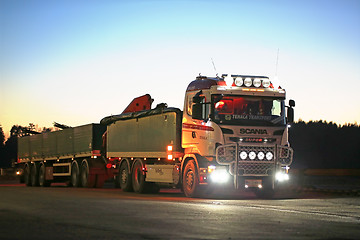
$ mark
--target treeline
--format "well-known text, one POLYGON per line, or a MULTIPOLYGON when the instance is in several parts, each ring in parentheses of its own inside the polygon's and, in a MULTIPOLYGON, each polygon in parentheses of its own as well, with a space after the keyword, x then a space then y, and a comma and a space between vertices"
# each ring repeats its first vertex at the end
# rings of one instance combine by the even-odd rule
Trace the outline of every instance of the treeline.
POLYGON ((291 146, 294 150, 294 160, 291 168, 360 168, 360 126, 357 124, 348 124, 340 126, 332 122, 320 121, 311 121, 306 123, 300 120, 299 122, 293 123, 289 131, 289 139, 291 146))

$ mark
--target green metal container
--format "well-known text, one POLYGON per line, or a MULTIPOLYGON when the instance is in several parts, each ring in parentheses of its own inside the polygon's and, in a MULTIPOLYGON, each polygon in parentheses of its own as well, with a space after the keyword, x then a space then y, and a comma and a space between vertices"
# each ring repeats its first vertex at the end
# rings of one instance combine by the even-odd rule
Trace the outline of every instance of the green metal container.
POLYGON ((107 149, 108 157, 137 157, 160 158, 168 156, 166 147, 169 145, 173 145, 173 152, 182 152, 181 143, 181 127, 182 115, 180 110, 174 109, 175 110, 137 118, 119 120, 107 126, 107 149))
POLYGON ((43 138, 43 156, 50 157, 54 157, 54 159, 57 155, 57 134, 62 131, 57 131, 55 132, 49 132, 41 134, 43 138))
POLYGON ((30 138, 28 137, 23 137, 18 139, 18 158, 21 159, 26 160, 30 158, 30 138))
POLYGON ((21 162, 32 160, 49 160, 59 158, 72 158, 90 156, 92 155, 92 151, 96 150, 100 151, 102 146, 102 136, 106 130, 105 126, 98 124, 90 124, 82 126, 76 127, 53 132, 49 132, 36 135, 28 136, 19 139, 18 144, 18 156, 21 162))
POLYGON ((57 143, 57 154, 60 156, 64 156, 71 155, 77 152, 74 151, 74 143, 73 138, 74 128, 69 128, 67 129, 62 130, 58 132, 57 133, 57 139, 56 137, 57 143))
POLYGON ((31 136, 30 140, 30 144, 31 156, 34 158, 41 158, 43 154, 42 153, 42 137, 40 133, 39 135, 35 135, 31 136))

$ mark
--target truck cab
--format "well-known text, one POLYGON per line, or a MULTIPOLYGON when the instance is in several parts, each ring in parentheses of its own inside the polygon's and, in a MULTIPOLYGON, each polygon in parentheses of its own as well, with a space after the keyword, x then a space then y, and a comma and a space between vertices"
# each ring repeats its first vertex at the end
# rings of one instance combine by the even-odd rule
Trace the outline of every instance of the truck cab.
POLYGON ((231 75, 224 75, 214 78, 199 76, 190 83, 186 91, 183 114, 182 145, 184 149, 183 174, 183 189, 186 196, 195 196, 211 186, 220 186, 226 184, 238 189, 252 189, 259 196, 271 196, 274 192, 278 183, 288 179, 288 170, 293 158, 293 152, 288 141, 288 128, 293 119, 293 109, 295 102, 291 99, 288 106, 286 106, 285 99, 286 95, 285 90, 280 87, 275 88, 267 76, 231 75), (225 77, 231 78, 232 83, 229 87, 225 81, 225 77), (187 168, 188 162, 194 166, 193 172, 187 168))

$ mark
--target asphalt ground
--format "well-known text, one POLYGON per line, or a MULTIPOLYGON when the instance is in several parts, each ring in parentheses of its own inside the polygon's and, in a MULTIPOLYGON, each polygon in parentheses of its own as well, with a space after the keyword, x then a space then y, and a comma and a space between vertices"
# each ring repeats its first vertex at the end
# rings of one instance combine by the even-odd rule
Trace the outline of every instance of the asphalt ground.
POLYGON ((233 192, 219 190, 218 195, 214 197, 193 199, 187 198, 177 189, 163 189, 157 194, 146 194, 126 193, 114 188, 111 182, 107 182, 104 188, 100 189, 78 188, 71 188, 63 184, 53 184, 51 188, 28 187, 13 180, 8 180, 0 182, 0 239, 228 239, 360 239, 360 197, 334 193, 327 193, 316 191, 291 192, 286 189, 282 189, 271 200, 259 199, 251 192, 233 192))

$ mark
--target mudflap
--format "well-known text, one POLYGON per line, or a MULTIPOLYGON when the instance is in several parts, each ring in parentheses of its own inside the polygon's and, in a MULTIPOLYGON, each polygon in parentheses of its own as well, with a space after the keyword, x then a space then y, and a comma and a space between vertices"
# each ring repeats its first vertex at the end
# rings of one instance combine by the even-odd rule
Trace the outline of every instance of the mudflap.
POLYGON ((112 171, 108 171, 108 169, 106 169, 104 161, 101 159, 92 159, 89 163, 89 168, 88 183, 88 187, 102 188, 106 180, 113 176, 113 175, 112 171))

